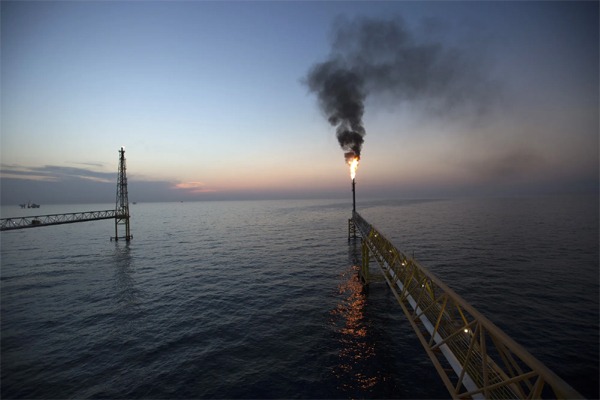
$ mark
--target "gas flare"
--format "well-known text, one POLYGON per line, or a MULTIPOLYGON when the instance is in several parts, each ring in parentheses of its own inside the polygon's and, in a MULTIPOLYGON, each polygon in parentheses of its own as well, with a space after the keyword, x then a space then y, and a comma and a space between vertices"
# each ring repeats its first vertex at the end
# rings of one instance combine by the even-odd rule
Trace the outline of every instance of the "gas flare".
POLYGON ((356 173, 358 166, 360 158, 359 156, 355 156, 352 158, 347 160, 348 163, 350 168, 350 175, 352 180, 354 180, 356 175, 356 173))

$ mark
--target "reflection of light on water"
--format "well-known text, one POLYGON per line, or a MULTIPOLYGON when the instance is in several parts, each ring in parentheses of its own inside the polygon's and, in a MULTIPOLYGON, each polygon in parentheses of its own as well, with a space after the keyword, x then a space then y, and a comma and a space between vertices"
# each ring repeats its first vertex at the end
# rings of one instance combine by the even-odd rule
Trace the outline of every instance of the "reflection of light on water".
POLYGON ((368 331, 365 321, 364 312, 366 297, 363 291, 363 286, 358 277, 358 267, 354 266, 351 270, 347 271, 342 278, 342 282, 339 287, 339 294, 343 296, 341 301, 332 312, 335 331, 339 334, 340 349, 338 354, 339 362, 334 369, 334 373, 337 378, 341 389, 349 391, 365 391, 375 386, 379 381, 378 376, 366 371, 367 361, 375 355, 374 346, 369 342, 368 331))
POLYGON ((125 247, 121 247, 117 244, 115 246, 114 261, 114 299, 119 310, 124 313, 130 312, 134 312, 138 305, 137 291, 135 281, 132 275, 132 258, 130 253, 129 242, 125 247))

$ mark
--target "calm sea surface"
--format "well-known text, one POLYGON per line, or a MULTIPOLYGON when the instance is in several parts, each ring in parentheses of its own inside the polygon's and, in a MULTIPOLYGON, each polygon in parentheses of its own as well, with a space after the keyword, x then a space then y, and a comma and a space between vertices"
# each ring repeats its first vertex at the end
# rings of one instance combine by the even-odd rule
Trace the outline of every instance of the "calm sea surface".
MULTIPOLYGON (((351 204, 338 200, 274 201, 131 204, 133 242, 110 242, 115 227, 111 220, 1 232, 1 398, 447 398, 447 392, 393 296, 384 284, 372 284, 367 295, 356 280, 355 249, 346 240, 351 204)), ((587 397, 598 398, 599 330, 599 224, 597 195, 473 200, 358 201, 358 211, 403 251, 419 261, 562 378, 587 397)), ((111 209, 112 205, 43 206, 38 210, 22 210, 15 206, 2 206, 2 217, 111 209)))

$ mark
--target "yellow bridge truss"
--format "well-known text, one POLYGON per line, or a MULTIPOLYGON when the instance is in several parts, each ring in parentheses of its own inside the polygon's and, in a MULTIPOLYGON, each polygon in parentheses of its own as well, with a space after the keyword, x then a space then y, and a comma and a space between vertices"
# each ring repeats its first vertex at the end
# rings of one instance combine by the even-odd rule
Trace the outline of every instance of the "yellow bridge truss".
POLYGON ((388 240, 359 214, 355 211, 349 223, 349 237, 358 230, 362 239, 362 264, 360 274, 365 283, 369 283, 369 262, 373 259, 377 262, 387 283, 400 305, 452 397, 456 399, 523 399, 556 398, 572 399, 584 397, 576 391, 490 321, 482 315, 429 271, 394 247, 388 240))

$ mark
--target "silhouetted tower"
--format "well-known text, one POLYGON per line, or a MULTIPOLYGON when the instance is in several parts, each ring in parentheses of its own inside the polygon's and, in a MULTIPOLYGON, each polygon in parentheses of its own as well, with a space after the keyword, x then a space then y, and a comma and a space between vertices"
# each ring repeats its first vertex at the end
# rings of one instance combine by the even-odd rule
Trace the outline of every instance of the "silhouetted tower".
POLYGON ((119 161, 118 177, 116 199, 115 237, 114 238, 115 240, 124 239, 129 242, 132 238, 130 231, 130 220, 127 185, 126 168, 125 151, 123 147, 119 151, 120 156, 119 161), (118 226, 121 225, 125 225, 125 236, 119 237, 118 226))

